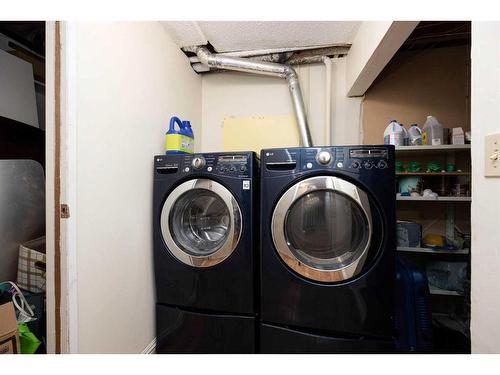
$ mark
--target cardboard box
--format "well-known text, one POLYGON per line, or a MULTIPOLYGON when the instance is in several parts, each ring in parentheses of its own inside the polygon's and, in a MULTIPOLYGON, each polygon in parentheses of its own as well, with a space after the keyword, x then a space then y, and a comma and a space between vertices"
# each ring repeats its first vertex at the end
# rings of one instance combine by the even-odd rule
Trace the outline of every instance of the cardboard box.
POLYGON ((17 322, 14 307, 11 301, 10 302, 0 305, 0 354, 16 354, 20 353, 19 343, 19 339, 17 327, 17 322))

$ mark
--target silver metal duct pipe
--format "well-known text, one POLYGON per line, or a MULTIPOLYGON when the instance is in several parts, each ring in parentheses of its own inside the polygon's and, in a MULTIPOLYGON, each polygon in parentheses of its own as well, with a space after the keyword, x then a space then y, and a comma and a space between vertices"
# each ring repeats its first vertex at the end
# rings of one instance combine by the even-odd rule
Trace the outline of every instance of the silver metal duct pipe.
POLYGON ((312 141, 307 119, 301 90, 297 73, 293 68, 287 65, 261 61, 257 61, 249 59, 212 54, 206 47, 196 47, 192 49, 198 57, 201 63, 209 67, 245 72, 263 75, 268 75, 283 78, 287 80, 291 95, 302 144, 305 148, 312 146, 312 141))

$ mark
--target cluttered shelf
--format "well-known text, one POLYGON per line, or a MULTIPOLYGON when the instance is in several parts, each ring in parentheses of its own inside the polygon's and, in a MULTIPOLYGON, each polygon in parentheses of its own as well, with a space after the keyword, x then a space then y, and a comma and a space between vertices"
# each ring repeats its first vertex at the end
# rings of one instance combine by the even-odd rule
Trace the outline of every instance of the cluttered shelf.
POLYGON ((438 201, 445 202, 470 202, 472 198, 469 196, 436 196, 438 197, 432 196, 405 196, 397 195, 396 198, 397 201, 430 201, 434 202, 438 201))
POLYGON ((447 172, 449 171, 441 172, 428 172, 424 171, 412 172, 402 171, 404 172, 396 172, 396 176, 439 176, 443 177, 450 176, 448 177, 457 176, 470 176, 472 172, 466 171, 459 171, 447 172))
POLYGON ((469 253, 469 249, 448 250, 444 249, 425 248, 419 247, 398 246, 396 250, 401 252, 422 253, 436 254, 457 255, 468 255, 469 253))
POLYGON ((395 149, 397 153, 406 153, 423 152, 427 153, 436 152, 447 152, 464 151, 468 151, 472 148, 470 144, 446 144, 442 145, 410 145, 396 146, 395 149))
POLYGON ((448 161, 445 165, 435 160, 424 163, 414 160, 405 163, 398 160, 395 165, 398 188, 397 200, 426 201, 471 201, 470 181, 471 177, 470 166, 468 161, 462 161, 462 168, 458 168, 455 162, 448 161))

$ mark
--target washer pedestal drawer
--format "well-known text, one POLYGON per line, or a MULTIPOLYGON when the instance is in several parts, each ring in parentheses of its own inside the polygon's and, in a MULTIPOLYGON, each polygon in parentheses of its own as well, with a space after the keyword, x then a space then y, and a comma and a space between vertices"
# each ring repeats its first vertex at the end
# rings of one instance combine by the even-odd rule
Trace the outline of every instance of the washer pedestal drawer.
POLYGON ((305 332, 266 324, 260 324, 260 349, 262 354, 302 353, 349 354, 370 354, 391 353, 395 353, 395 346, 393 340, 385 340, 361 338, 345 338, 315 334, 305 332))
POLYGON ((255 318, 246 316, 208 314, 199 312, 187 311, 180 308, 156 304, 156 317, 157 353, 166 353, 219 354, 247 354, 255 352, 255 318))

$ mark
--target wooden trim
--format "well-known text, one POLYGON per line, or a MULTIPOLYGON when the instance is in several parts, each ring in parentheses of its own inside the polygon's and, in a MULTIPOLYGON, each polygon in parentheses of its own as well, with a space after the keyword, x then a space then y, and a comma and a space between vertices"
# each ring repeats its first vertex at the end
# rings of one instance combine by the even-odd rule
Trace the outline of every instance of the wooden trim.
POLYGON ((418 24, 418 21, 364 21, 360 26, 347 56, 347 68, 346 83, 349 97, 364 95, 373 82, 395 54, 418 24))
POLYGON ((55 354, 61 354, 61 224, 60 226, 61 214, 60 202, 61 186, 60 159, 61 155, 61 75, 61 42, 60 21, 55 21, 55 74, 54 97, 55 109, 54 158, 54 225, 55 237, 54 260, 55 314, 55 354))

